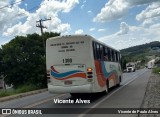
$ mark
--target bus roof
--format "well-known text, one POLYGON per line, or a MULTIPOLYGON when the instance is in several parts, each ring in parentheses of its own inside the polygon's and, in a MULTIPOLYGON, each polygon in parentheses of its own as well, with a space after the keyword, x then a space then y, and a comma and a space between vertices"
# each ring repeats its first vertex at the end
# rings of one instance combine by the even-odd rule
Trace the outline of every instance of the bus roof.
POLYGON ((89 35, 85 34, 77 34, 73 35, 66 35, 54 37, 49 38, 46 40, 59 39, 63 37, 90 37, 90 39, 101 44, 106 46, 116 51, 120 52, 120 51, 108 45, 103 42, 100 41, 89 35))

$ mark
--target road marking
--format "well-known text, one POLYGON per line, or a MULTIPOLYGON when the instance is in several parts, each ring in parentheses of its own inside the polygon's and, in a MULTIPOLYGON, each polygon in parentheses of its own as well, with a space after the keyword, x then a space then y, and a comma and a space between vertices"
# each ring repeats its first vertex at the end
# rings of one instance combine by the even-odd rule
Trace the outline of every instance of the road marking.
MULTIPOLYGON (((135 75, 131 78, 133 80, 130 80, 130 81, 126 83, 122 86, 116 90, 107 95, 107 96, 100 101, 95 104, 89 109, 84 112, 84 114, 81 114, 77 117, 81 117, 85 116, 85 113, 89 113, 87 112, 92 111, 90 110, 98 106, 99 105, 114 94, 121 89, 127 85, 132 82, 136 79, 141 75, 145 73, 147 70, 144 70, 141 74, 135 75)), ((39 105, 47 102, 53 100, 53 98, 59 98, 64 96, 68 94, 60 94, 62 95, 58 95, 54 97, 46 99, 36 103, 23 107, 24 108, 31 108, 39 105)), ((0 117, 4 117, 9 116, 11 115, 2 115, 1 113, 0 117)))
MULTIPOLYGON (((57 95, 57 96, 46 99, 45 99, 41 101, 27 106, 21 108, 31 108, 39 105, 47 102, 53 100, 53 98, 59 98, 64 96, 68 94, 60 94, 62 95, 57 95)), ((11 115, 4 115, 0 114, 0 117, 6 117, 11 115)))
POLYGON ((50 101, 54 99, 52 98, 59 98, 65 96, 67 94, 60 94, 62 95, 57 95, 57 96, 46 99, 33 104, 23 107, 24 108, 31 108, 39 105, 50 101))
POLYGON ((135 78, 131 80, 116 90, 111 93, 101 100, 95 104, 89 109, 84 112, 84 113, 79 115, 78 117, 84 117, 86 114, 87 113, 93 109, 94 108, 95 108, 103 102, 114 94, 121 89, 132 82, 136 79, 141 75, 145 73, 147 70, 146 70, 140 74, 139 75, 139 76, 136 75, 131 78, 135 78))

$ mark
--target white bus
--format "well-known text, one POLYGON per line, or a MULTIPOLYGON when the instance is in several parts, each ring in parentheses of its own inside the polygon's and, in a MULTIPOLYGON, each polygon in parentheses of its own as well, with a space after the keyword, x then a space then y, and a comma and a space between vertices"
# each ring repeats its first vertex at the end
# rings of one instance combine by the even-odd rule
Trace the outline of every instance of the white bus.
POLYGON ((121 60, 121 56, 119 51, 99 41, 88 35, 69 35, 67 36, 63 36, 55 37, 47 39, 46 44, 46 57, 47 73, 48 85, 48 89, 50 93, 69 93, 73 96, 83 93, 108 92, 109 88, 113 87, 114 86, 120 85, 120 84, 122 77, 121 66, 120 62, 121 60))
POLYGON ((155 59, 152 60, 147 63, 148 69, 152 69, 154 65, 155 59))

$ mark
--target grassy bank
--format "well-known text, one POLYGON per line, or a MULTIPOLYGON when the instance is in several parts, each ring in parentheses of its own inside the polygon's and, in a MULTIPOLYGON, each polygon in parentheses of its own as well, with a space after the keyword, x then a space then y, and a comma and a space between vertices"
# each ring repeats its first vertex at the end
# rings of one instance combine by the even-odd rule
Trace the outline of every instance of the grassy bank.
POLYGON ((26 85, 19 87, 16 89, 10 89, 4 90, 0 90, 0 99, 2 97, 9 96, 21 93, 32 91, 38 89, 38 88, 33 85, 26 85))
POLYGON ((153 73, 160 74, 160 67, 156 67, 154 68, 153 69, 153 73))

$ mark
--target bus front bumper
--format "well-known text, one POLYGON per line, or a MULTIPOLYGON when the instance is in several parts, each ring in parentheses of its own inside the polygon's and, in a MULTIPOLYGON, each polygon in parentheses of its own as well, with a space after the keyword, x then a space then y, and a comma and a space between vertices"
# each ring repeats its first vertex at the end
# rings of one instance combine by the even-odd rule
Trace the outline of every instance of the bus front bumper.
POLYGON ((92 92, 91 89, 91 84, 89 84, 78 86, 54 86, 50 84, 48 84, 48 91, 51 93, 91 93, 92 92))

